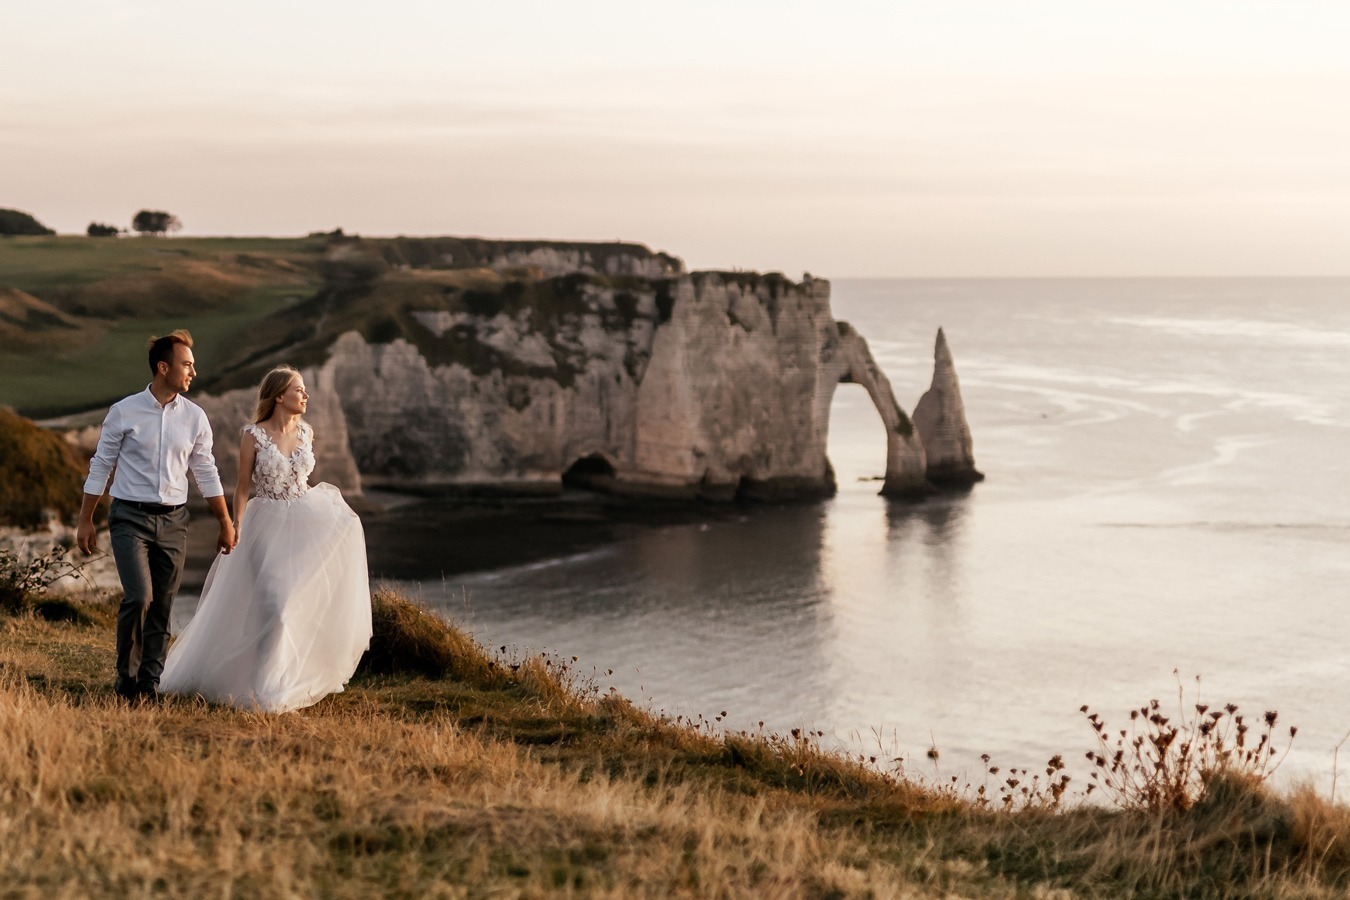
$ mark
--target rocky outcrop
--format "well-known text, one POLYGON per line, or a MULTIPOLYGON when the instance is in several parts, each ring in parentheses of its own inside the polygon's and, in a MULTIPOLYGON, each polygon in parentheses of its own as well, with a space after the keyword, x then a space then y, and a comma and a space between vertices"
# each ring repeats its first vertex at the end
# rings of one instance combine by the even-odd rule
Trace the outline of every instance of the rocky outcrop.
MULTIPOLYGON (((307 417, 316 430, 319 459, 314 477, 354 494, 366 486, 415 491, 558 493, 566 482, 633 497, 774 499, 826 496, 836 489, 826 451, 831 405, 839 383, 862 384, 886 428, 886 466, 882 493, 892 497, 923 496, 937 483, 962 484, 978 479, 951 356, 940 332, 933 385, 910 422, 860 334, 831 314, 829 282, 808 278, 797 284, 779 275, 708 272, 658 280, 580 275, 505 284, 498 293, 441 284, 392 283, 402 294, 354 293, 344 308, 336 299, 324 312, 344 323, 331 337, 293 348, 312 393, 307 417)), ((214 422, 217 462, 227 487, 235 482, 240 429, 253 411, 255 387, 194 396, 214 422)))
POLYGON ((563 475, 575 466, 621 495, 715 498, 801 496, 832 494, 835 485, 825 452, 831 399, 840 381, 857 381, 869 391, 889 432, 885 492, 901 495, 925 489, 923 447, 859 335, 830 315, 828 282, 743 274, 698 273, 666 281, 615 285, 585 278, 554 286, 550 301, 445 306, 415 310, 418 333, 383 343, 351 331, 337 339, 316 375, 340 397, 356 465, 368 484, 400 487, 442 486, 557 491, 563 475))
POLYGON ((932 383, 915 408, 914 422, 921 435, 927 462, 927 479, 937 485, 967 485, 985 478, 975 467, 971 434, 966 418, 956 371, 944 332, 939 327, 934 350, 935 365, 932 383))

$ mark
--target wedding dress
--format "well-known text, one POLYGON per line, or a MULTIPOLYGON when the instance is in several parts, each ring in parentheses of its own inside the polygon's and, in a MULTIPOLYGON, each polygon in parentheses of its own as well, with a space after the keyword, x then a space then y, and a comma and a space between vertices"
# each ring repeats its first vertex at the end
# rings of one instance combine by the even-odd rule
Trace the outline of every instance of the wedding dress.
POLYGON ((302 422, 299 445, 287 459, 258 424, 244 427, 257 443, 252 483, 254 498, 247 503, 237 547, 228 555, 218 555, 210 568, 195 615, 170 648, 159 688, 165 692, 192 694, 245 709, 280 712, 311 706, 329 693, 340 692, 354 672, 372 634, 369 581, 362 524, 335 487, 324 482, 309 488, 307 480, 315 465, 311 428, 302 422))

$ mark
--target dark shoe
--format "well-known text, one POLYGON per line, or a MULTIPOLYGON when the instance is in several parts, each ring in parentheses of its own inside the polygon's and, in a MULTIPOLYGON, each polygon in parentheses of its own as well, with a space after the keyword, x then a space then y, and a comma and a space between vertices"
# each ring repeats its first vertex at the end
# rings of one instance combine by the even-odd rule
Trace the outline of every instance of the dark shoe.
POLYGON ((138 694, 137 699, 141 704, 150 705, 158 705, 162 703, 162 696, 156 686, 143 685, 138 687, 138 694))
POLYGON ((114 690, 116 695, 121 699, 127 702, 134 702, 140 696, 140 689, 135 683, 123 679, 119 677, 115 683, 114 690))

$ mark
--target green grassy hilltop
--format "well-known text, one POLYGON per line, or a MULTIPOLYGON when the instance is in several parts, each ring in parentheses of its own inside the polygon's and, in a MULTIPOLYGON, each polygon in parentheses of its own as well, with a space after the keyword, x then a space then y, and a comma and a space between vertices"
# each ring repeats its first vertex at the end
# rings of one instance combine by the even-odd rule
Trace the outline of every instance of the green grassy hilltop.
POLYGON ((28 415, 41 416, 84 409, 114 400, 143 386, 150 376, 144 358, 147 338, 180 326, 191 330, 197 342, 197 354, 203 373, 245 339, 261 319, 314 293, 320 282, 316 267, 325 246, 321 239, 210 238, 206 239, 95 239, 79 237, 14 237, 0 240, 0 402, 28 415))

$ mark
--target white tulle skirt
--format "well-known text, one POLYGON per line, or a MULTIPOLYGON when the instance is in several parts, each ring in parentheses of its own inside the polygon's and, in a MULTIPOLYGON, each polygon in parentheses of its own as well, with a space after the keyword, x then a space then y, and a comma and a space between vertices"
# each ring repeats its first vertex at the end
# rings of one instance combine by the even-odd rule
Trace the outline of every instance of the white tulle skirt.
POLYGON ((334 486, 320 482, 298 500, 251 499, 246 508, 238 545, 229 555, 218 555, 210 568, 195 615, 170 648, 159 687, 164 692, 193 694, 246 709, 281 712, 310 706, 328 694, 341 691, 354 672, 372 634, 369 582, 363 530, 360 521, 334 486))

